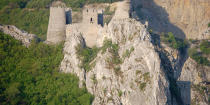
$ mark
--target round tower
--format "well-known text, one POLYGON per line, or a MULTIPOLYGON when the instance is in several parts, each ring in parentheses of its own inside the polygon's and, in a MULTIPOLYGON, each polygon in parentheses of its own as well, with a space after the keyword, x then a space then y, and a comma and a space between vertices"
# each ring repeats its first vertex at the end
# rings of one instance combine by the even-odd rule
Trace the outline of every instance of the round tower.
POLYGON ((61 7, 50 7, 50 14, 48 27, 47 38, 47 42, 53 43, 55 44, 65 40, 65 32, 66 26, 65 28, 66 23, 66 19, 65 8, 61 7))

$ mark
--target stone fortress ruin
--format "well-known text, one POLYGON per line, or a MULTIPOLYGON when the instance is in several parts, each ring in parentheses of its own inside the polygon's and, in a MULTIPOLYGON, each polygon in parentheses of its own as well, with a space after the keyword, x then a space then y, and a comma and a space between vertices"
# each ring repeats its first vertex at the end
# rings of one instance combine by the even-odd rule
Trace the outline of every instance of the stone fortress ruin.
POLYGON ((88 5, 83 8, 82 13, 82 21, 81 21, 78 23, 72 23, 72 9, 68 8, 61 2, 54 2, 56 3, 52 3, 52 5, 50 8, 50 14, 48 27, 47 36, 47 43, 50 43, 55 44, 63 41, 66 39, 67 35, 69 35, 73 32, 71 31, 76 31, 80 32, 83 36, 86 42, 86 45, 90 47, 94 46, 96 42, 98 29, 103 27, 104 26, 103 21, 103 15, 104 9, 94 5, 88 5))

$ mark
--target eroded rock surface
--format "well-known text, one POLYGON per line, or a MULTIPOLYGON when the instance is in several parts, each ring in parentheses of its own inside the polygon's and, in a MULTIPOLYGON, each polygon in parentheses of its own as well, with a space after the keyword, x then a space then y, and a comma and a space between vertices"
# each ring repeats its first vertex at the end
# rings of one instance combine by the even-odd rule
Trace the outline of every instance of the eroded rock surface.
MULTIPOLYGON (((155 52, 154 47, 151 42, 150 35, 147 31, 144 25, 138 22, 133 19, 118 19, 112 21, 103 32, 105 32, 103 37, 99 37, 98 42, 103 42, 103 40, 110 39, 113 43, 118 44, 119 48, 118 54, 121 60, 122 58, 122 63, 117 65, 112 66, 119 66, 119 69, 115 69, 110 66, 110 61, 107 59, 112 59, 112 53, 108 50, 103 54, 101 50, 95 59, 95 66, 89 72, 85 72, 84 69, 77 67, 82 62, 78 59, 75 48, 78 44, 84 47, 84 41, 79 32, 74 29, 76 31, 70 34, 66 40, 64 48, 64 59, 61 64, 61 70, 66 72, 70 72, 76 74, 80 78, 81 82, 85 82, 88 91, 92 93, 95 97, 93 105, 121 105, 119 104, 128 105, 163 105, 170 104, 170 99, 169 84, 167 79, 164 73, 161 68, 160 61, 158 54, 155 52), (126 51, 126 50, 134 49, 127 58, 123 56, 126 51)), ((99 43, 99 47, 103 46, 103 43, 99 43)))

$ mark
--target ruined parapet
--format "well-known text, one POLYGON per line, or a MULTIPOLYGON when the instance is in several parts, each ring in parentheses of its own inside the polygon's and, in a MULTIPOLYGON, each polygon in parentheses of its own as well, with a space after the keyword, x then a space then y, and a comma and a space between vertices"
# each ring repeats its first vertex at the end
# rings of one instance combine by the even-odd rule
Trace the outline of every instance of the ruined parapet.
POLYGON ((47 42, 53 43, 55 44, 65 40, 65 31, 66 27, 65 29, 66 21, 66 12, 65 8, 61 7, 50 7, 50 14, 48 27, 47 38, 47 42))

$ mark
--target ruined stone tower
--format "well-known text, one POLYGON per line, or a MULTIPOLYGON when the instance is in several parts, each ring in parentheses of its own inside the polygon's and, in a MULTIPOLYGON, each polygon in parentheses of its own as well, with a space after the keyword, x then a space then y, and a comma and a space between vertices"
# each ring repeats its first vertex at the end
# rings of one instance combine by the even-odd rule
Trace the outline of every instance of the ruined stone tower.
POLYGON ((54 2, 50 8, 50 14, 48 27, 47 36, 47 42, 55 44, 65 40, 66 24, 71 24, 71 10, 70 8, 66 8, 65 4, 64 4, 61 2, 54 2))
POLYGON ((99 25, 103 26, 103 9, 102 9, 91 7, 86 6, 85 8, 84 6, 83 13, 83 23, 95 25, 99 25))
POLYGON ((100 7, 90 5, 86 5, 83 9, 82 13, 82 17, 83 17, 81 22, 72 24, 72 11, 70 8, 66 8, 65 4, 60 2, 61 1, 56 1, 58 2, 53 3, 51 7, 50 8, 50 14, 48 27, 47 38, 46 42, 49 43, 55 44, 65 40, 65 39, 73 30, 77 30, 82 34, 86 42, 86 45, 90 47, 94 46, 96 43, 98 29, 103 28, 103 13, 104 9, 100 7), (76 29, 75 28, 75 27, 79 27, 76 29))
POLYGON ((47 37, 47 41, 53 43, 57 43, 63 41, 65 37, 65 28, 66 22, 65 9, 61 7, 50 7, 50 15, 48 27, 47 37))

